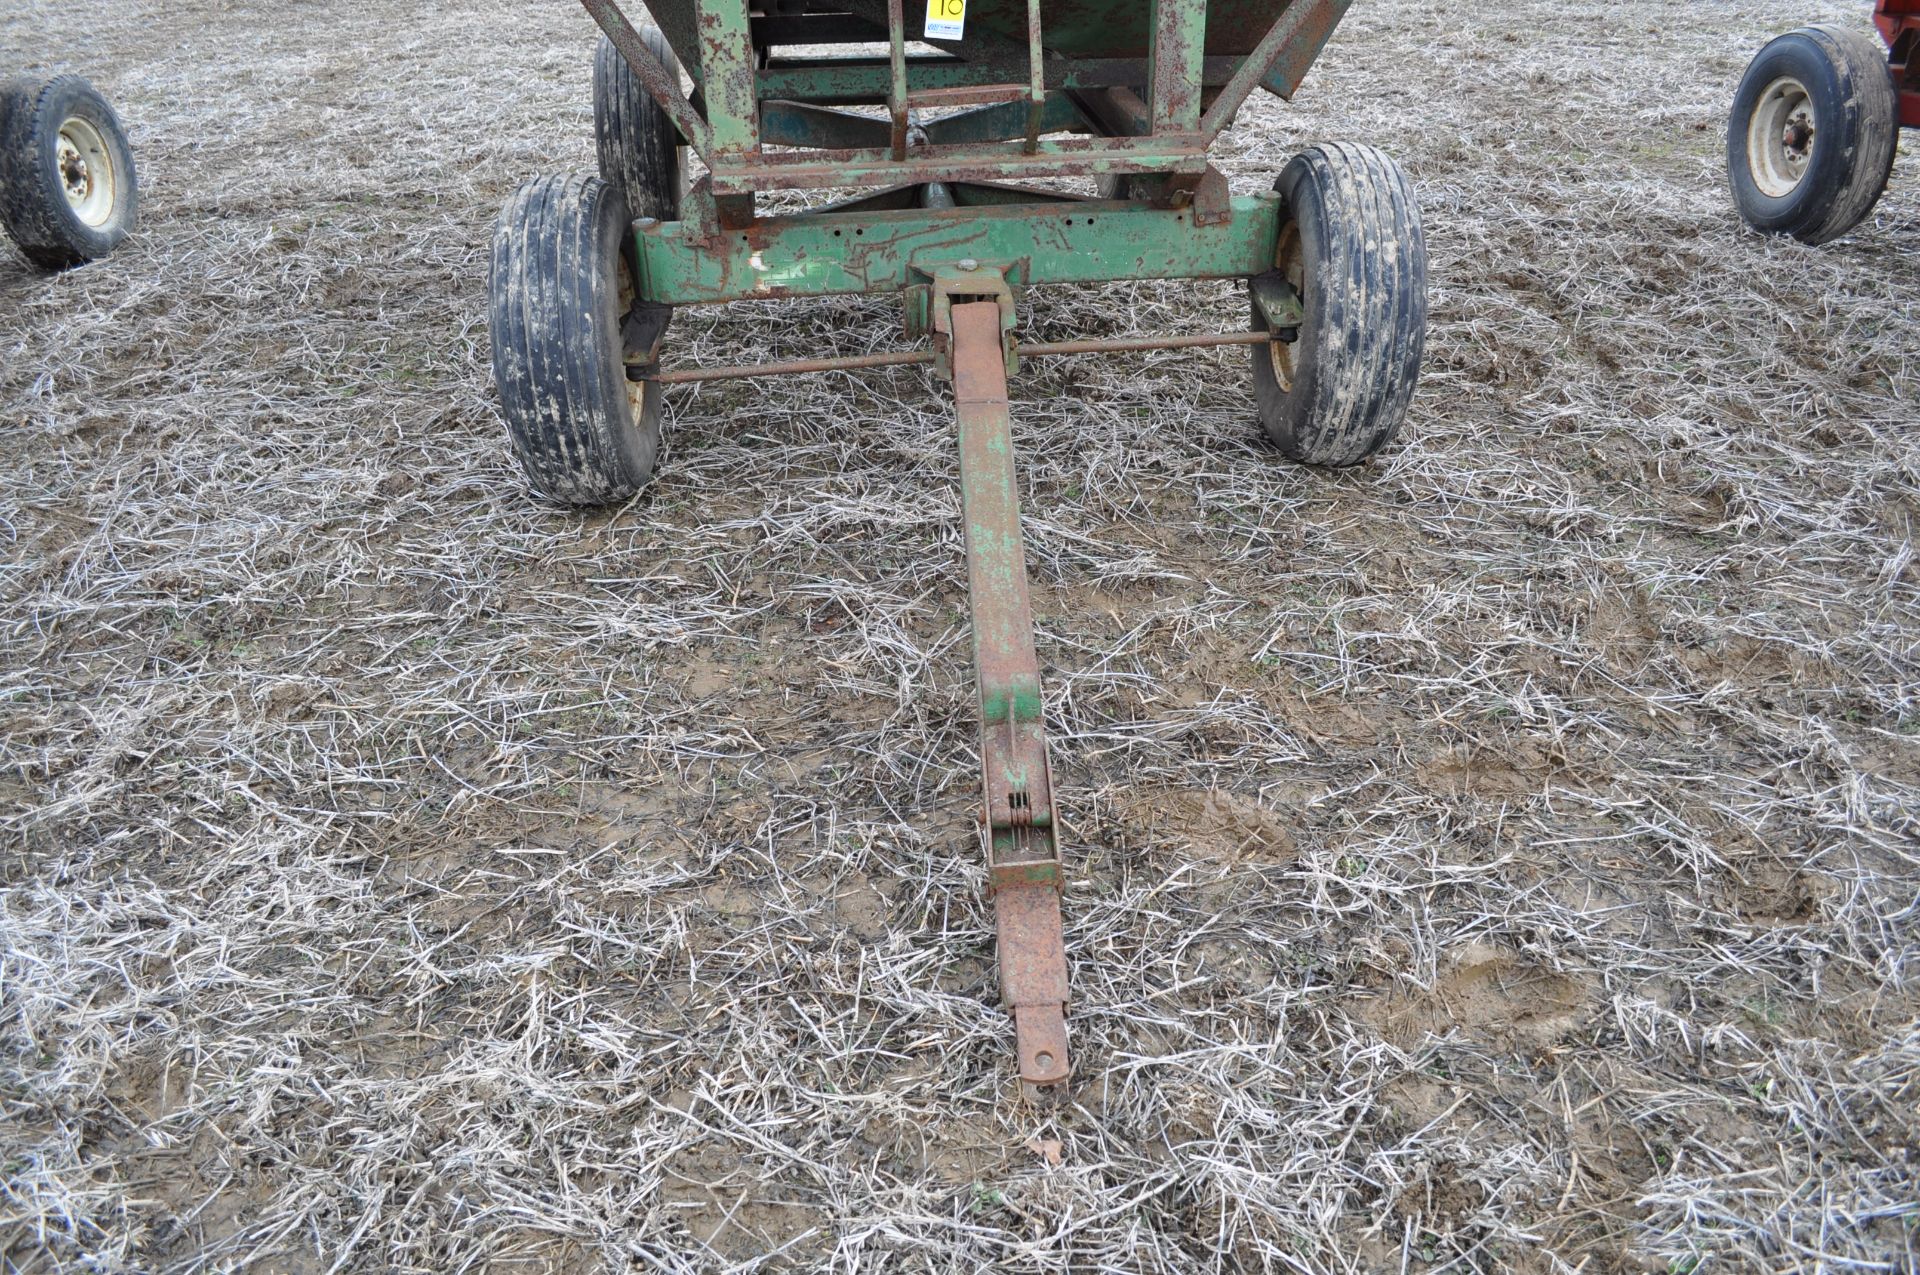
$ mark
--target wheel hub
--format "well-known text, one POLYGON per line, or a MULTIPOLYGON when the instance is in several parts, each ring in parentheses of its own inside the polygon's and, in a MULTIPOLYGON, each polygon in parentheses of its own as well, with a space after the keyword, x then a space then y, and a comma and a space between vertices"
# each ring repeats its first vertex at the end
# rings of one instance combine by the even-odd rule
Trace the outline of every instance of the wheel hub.
POLYGON ((63 122, 55 142, 55 163, 63 193, 71 210, 83 224, 96 229, 105 226, 113 217, 116 200, 116 177, 111 156, 103 134, 88 121, 75 117, 63 122))
POLYGON ((1766 197, 1778 199, 1790 196, 1806 176, 1817 142, 1818 118, 1806 87, 1793 77, 1781 77, 1768 86, 1759 98, 1749 122, 1747 153, 1749 172, 1755 187, 1766 197))
POLYGON ((90 170, 84 159, 74 147, 63 138, 59 147, 58 165, 69 202, 77 205, 82 204, 90 194, 93 184, 90 170))
POLYGON ((1811 121, 1803 116, 1797 116, 1787 125, 1784 141, 1790 158, 1804 164, 1809 154, 1814 133, 1811 121))
MULTIPOLYGON (((1306 265, 1297 225, 1289 222, 1282 230, 1276 253, 1276 268, 1293 288, 1297 297, 1306 298, 1306 265)), ((1282 392, 1291 392, 1295 373, 1295 355, 1294 342, 1286 339, 1277 339, 1269 342, 1268 349, 1274 378, 1282 392)))

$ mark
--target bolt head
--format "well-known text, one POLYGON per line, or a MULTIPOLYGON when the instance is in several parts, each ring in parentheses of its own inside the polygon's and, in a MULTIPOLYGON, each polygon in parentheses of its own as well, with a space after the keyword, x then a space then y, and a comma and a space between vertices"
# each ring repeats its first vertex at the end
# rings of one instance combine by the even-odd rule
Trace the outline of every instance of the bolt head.
POLYGON ((971 258, 960 259, 958 263, 959 268, 964 271, 976 271, 979 267, 978 260, 971 258))

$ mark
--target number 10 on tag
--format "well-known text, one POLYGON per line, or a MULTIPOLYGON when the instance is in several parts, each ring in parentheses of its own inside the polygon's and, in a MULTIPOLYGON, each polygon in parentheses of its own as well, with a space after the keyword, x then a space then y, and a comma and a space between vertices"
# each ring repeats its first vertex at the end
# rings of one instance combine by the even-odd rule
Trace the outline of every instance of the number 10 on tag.
POLYGON ((966 0, 928 0, 925 39, 958 40, 963 38, 966 13, 966 0))

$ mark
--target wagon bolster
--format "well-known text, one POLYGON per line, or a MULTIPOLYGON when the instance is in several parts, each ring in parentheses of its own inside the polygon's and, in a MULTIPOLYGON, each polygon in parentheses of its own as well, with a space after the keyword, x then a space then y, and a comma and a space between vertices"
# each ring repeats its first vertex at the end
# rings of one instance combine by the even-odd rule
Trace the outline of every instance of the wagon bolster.
POLYGON ((1061 200, 1038 204, 993 204, 996 187, 956 184, 960 207, 873 209, 760 218, 747 229, 704 236, 692 223, 639 222, 634 231, 639 293, 644 300, 668 304, 701 304, 756 298, 899 292, 926 284, 938 269, 967 258, 1002 269, 1015 286, 1098 283, 1142 279, 1236 279, 1260 275, 1272 268, 1282 215, 1279 200, 1270 194, 1228 200, 1224 220, 1207 225, 1190 210, 1150 208, 1117 201, 1061 200))

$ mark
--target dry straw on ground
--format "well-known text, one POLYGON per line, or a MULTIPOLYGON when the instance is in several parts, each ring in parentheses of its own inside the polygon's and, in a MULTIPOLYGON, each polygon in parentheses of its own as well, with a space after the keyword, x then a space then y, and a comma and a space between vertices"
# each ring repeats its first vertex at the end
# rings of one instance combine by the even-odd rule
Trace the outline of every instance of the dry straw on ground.
MULTIPOLYGON (((504 453, 484 365, 483 258, 493 212, 524 175, 590 164, 587 19, 561 3, 26 3, 0 14, 0 64, 90 73, 130 119, 148 184, 144 230, 114 261, 49 279, 0 246, 0 530, 6 540, 0 712, 0 1261, 8 1271, 1063 1270, 1913 1270, 1920 1093, 1916 492, 1920 481, 1920 170, 1910 141, 1876 220, 1824 251, 1744 233, 1722 192, 1721 116, 1745 59, 1767 35, 1812 18, 1864 23, 1866 3, 1361 3, 1298 103, 1252 108, 1222 150, 1236 190, 1257 190, 1306 141, 1350 137, 1397 152, 1423 193, 1435 275, 1432 360, 1404 443, 1360 473, 1292 469, 1256 438, 1240 352, 1046 361, 1016 384, 1034 576, 1076 875, 1068 900, 1083 1085, 1057 1113, 1016 1102, 982 903, 953 440, 943 389, 919 369, 677 393, 659 483, 618 515, 580 518, 532 502, 504 453)), ((851 299, 683 314, 673 357, 718 363, 891 347, 892 305, 851 299)), ((1041 337, 1232 326, 1245 302, 1227 287, 1131 286, 1034 298, 1041 337)))

